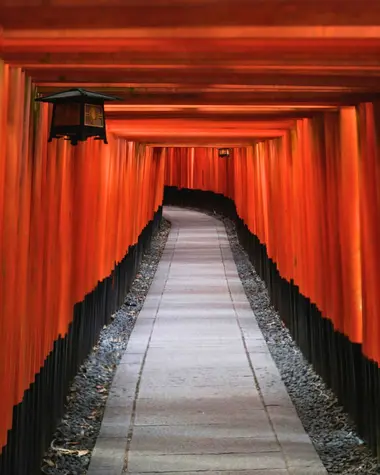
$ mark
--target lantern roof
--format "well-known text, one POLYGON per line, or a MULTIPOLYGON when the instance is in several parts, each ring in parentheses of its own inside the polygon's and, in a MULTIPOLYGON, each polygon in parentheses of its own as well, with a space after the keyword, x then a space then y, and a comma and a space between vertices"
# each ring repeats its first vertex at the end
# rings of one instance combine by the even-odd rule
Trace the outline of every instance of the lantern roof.
POLYGON ((80 88, 74 88, 72 89, 43 97, 38 98, 34 99, 39 102, 46 102, 51 103, 82 100, 87 100, 95 102, 100 102, 120 100, 118 97, 102 94, 90 91, 80 88))

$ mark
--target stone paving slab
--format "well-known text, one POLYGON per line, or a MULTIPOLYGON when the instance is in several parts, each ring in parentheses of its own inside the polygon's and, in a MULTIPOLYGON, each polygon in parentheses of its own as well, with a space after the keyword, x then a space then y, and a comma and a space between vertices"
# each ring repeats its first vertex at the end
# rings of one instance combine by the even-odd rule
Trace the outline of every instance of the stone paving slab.
POLYGON ((246 358, 239 352, 226 355, 222 352, 215 353, 213 348, 209 351, 203 351, 195 355, 189 352, 179 355, 175 352, 156 351, 148 354, 146 360, 147 367, 152 370, 160 370, 163 366, 166 368, 179 368, 183 370, 200 367, 213 368, 222 365, 226 368, 243 368, 249 370, 249 363, 246 358))
POLYGON ((221 308, 215 309, 213 314, 211 314, 210 310, 204 305, 199 304, 198 308, 194 308, 193 303, 191 308, 185 304, 179 304, 172 308, 160 308, 157 314, 157 323, 162 320, 169 320, 174 323, 178 320, 193 319, 198 318, 202 318, 203 316, 209 320, 216 320, 229 319, 234 318, 235 313, 232 308, 230 309, 223 309, 221 308))
POLYGON ((261 431, 255 426, 247 427, 224 425, 195 425, 189 424, 185 426, 161 426, 135 427, 130 450, 147 454, 200 454, 241 453, 264 452, 279 452, 280 450, 274 434, 272 430, 261 431))
POLYGON ((119 438, 98 437, 94 451, 92 455, 91 461, 88 473, 92 475, 119 475, 122 473, 125 461, 126 438, 119 438))
MULTIPOLYGON (((163 331, 177 337, 183 337, 189 334, 190 332, 200 336, 204 334, 205 331, 210 332, 213 336, 215 333, 215 326, 216 324, 215 319, 211 318, 194 316, 190 321, 188 318, 181 319, 180 314, 177 319, 156 319, 154 336, 163 331)), ((232 320, 231 316, 224 318, 218 318, 217 325, 220 328, 226 331, 235 331, 239 332, 239 327, 236 321, 232 320)))
MULTIPOLYGON (((152 344, 157 341, 167 342, 174 341, 183 341, 196 340, 197 342, 201 342, 205 340, 213 341, 214 340, 231 340, 239 338, 241 334, 238 325, 224 324, 223 326, 219 321, 218 329, 223 330, 227 336, 222 338, 218 335, 215 335, 215 327, 209 326, 202 329, 198 327, 191 327, 188 325, 183 325, 183 333, 179 334, 174 327, 171 330, 167 328, 159 329, 161 328, 156 327, 151 339, 152 344)), ((176 325, 179 327, 182 325, 176 325)))
POLYGON ((138 399, 136 410, 135 425, 154 425, 167 426, 184 425, 188 424, 201 425, 205 424, 212 425, 216 424, 245 426, 258 428, 259 432, 267 432, 270 428, 270 424, 265 410, 263 410, 261 402, 258 395, 256 398, 249 398, 236 400, 232 399, 216 398, 188 399, 175 402, 157 398, 153 399, 138 399))
POLYGON ((226 388, 223 386, 200 386, 191 388, 184 386, 169 386, 165 387, 155 386, 147 386, 139 388, 139 398, 146 399, 158 398, 163 398, 166 400, 177 401, 178 399, 185 400, 189 398, 195 400, 205 398, 211 399, 218 398, 225 398, 228 402, 228 398, 249 398, 253 399, 257 397, 258 389, 253 385, 249 386, 243 387, 232 386, 228 388, 228 396, 226 393, 226 388))
MULTIPOLYGON (((194 340, 188 341, 185 340, 181 341, 159 341, 155 340, 150 343, 150 348, 165 348, 169 351, 177 350, 178 353, 181 349, 187 350, 193 348, 198 348, 206 347, 219 349, 224 351, 228 347, 230 351, 244 351, 244 346, 242 341, 238 341, 235 339, 227 337, 221 337, 213 339, 194 340)), ((141 345, 134 344, 133 347, 136 353, 141 352, 143 349, 141 345)), ((197 352, 197 349, 193 350, 197 352)))
MULTIPOLYGON (((277 470, 258 470, 254 470, 232 471, 207 471, 206 474, 215 475, 284 475, 290 473, 286 470, 281 469, 277 470)), ((183 475, 200 475, 200 471, 194 472, 182 471, 180 472, 160 472, 161 475, 174 475, 180 473, 183 475)), ((142 475, 143 472, 132 472, 134 473, 129 472, 133 475, 142 475)), ((157 473, 155 472, 144 472, 145 473, 157 473)), ((294 475, 302 475, 298 473, 294 475)), ((314 475, 319 475, 317 474, 311 474, 314 475)), ((109 474, 104 474, 107 475, 109 474)))
POLYGON ((180 472, 192 470, 197 471, 222 470, 251 470, 253 466, 259 469, 285 469, 286 467, 283 457, 279 452, 239 454, 195 454, 167 455, 155 454, 150 456, 135 452, 130 452, 128 459, 128 472, 149 472, 158 473, 171 471, 176 472, 180 472))
POLYGON ((151 386, 161 387, 174 386, 185 386, 189 388, 200 386, 221 386, 226 388, 226 392, 230 386, 251 387, 254 383, 252 377, 247 370, 238 372, 227 369, 215 371, 206 368, 196 368, 193 370, 180 370, 168 372, 164 370, 149 372, 143 371, 140 387, 151 386))
POLYGON ((239 278, 223 225, 213 218, 196 212, 167 208, 164 215, 172 222, 171 233, 151 287, 115 376, 108 400, 100 434, 91 461, 89 475, 111 475, 153 473, 166 474, 193 474, 198 473, 242 475, 321 475, 326 473, 296 413, 252 311, 239 278))

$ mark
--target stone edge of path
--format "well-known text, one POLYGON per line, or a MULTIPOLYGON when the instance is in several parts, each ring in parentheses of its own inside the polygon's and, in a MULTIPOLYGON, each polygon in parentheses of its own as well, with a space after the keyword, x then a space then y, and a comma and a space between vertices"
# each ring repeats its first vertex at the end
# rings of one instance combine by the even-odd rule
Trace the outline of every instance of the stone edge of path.
POLYGON ((41 474, 52 475, 86 475, 95 444, 98 437, 109 392, 117 367, 126 348, 137 317, 141 310, 159 264, 170 230, 170 224, 167 220, 163 219, 158 229, 152 235, 151 245, 145 250, 133 281, 120 308, 112 315, 111 322, 102 329, 98 340, 90 353, 80 367, 69 388, 62 417, 51 437, 51 443, 42 457, 40 466, 41 474))
POLYGON ((116 370, 107 402, 99 434, 93 452, 87 475, 121 475, 126 463, 126 456, 131 438, 131 433, 134 421, 136 400, 138 396, 140 379, 154 326, 157 313, 165 286, 173 255, 178 234, 178 229, 172 225, 162 256, 143 306, 137 318, 128 342, 127 348, 116 370), (146 324, 146 320, 151 321, 150 325, 146 324), (163 258, 169 254, 168 260, 163 258), (143 329, 141 324, 144 320, 143 329))
POLYGON ((316 474, 320 475, 327 474, 323 464, 301 422, 292 402, 257 321, 240 278, 224 223, 215 217, 223 263, 230 294, 250 366, 263 401, 264 406, 276 437, 283 453, 287 468, 290 474, 316 474), (300 445, 302 445, 302 453, 300 453, 300 445))

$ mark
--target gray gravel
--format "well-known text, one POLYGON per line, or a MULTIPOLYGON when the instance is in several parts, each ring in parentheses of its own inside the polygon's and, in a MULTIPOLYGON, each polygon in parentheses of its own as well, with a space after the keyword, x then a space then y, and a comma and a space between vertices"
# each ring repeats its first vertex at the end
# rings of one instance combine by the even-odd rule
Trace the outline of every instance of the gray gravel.
POLYGON ((41 473, 51 475, 82 475, 86 474, 92 452, 99 432, 110 387, 117 366, 125 350, 136 319, 142 307, 155 273, 170 231, 170 224, 164 219, 158 233, 153 237, 151 247, 145 254, 135 279, 123 305, 113 317, 113 322, 102 330, 98 343, 80 369, 70 389, 65 414, 56 431, 49 449, 42 460, 41 473))
POLYGON ((207 213, 222 220, 225 225, 232 251, 243 286, 273 358, 279 370, 285 385, 306 431, 309 435, 323 463, 330 474, 380 474, 380 467, 367 446, 357 435, 354 425, 338 402, 332 391, 328 389, 321 378, 316 374, 311 365, 307 362, 282 321, 279 315, 270 303, 269 296, 265 284, 258 275, 243 248, 239 243, 234 222, 215 213, 207 213))

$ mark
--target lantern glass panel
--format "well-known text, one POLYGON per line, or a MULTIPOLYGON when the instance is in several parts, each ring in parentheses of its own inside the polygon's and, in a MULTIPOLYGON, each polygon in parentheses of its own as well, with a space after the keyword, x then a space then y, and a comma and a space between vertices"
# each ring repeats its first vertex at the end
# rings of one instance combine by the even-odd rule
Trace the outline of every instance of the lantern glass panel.
POLYGON ((80 126, 80 103, 61 103, 56 105, 54 116, 54 126, 58 127, 65 126, 80 126))
POLYGON ((103 107, 100 105, 89 104, 85 104, 84 107, 84 125, 87 126, 102 128, 104 127, 104 122, 103 107))

